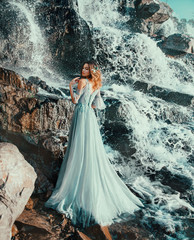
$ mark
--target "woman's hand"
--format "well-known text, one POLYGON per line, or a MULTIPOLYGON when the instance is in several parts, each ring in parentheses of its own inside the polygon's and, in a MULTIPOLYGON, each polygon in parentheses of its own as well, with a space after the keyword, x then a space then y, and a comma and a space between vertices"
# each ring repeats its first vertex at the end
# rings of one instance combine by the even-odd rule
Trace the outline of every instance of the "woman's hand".
POLYGON ((79 82, 80 77, 75 77, 77 78, 72 79, 70 83, 69 82, 69 86, 75 85, 75 84, 79 82))

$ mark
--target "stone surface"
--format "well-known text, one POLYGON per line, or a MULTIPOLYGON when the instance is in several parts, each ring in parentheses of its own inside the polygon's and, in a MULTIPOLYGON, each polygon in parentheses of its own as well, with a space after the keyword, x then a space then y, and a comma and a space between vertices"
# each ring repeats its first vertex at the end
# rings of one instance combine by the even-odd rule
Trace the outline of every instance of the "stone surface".
POLYGON ((159 23, 160 24, 168 20, 172 13, 172 9, 165 3, 159 1, 151 0, 137 0, 136 2, 136 6, 137 16, 140 18, 146 19, 146 21, 151 21, 155 23, 159 23))
POLYGON ((135 0, 135 4, 137 15, 138 17, 146 19, 152 16, 160 9, 160 5, 159 2, 151 0, 137 0, 136 2, 135 0))
POLYGON ((181 193, 183 193, 187 191, 188 190, 192 190, 192 179, 187 177, 187 176, 182 175, 178 174, 173 174, 165 167, 164 166, 161 170, 156 172, 155 180, 160 181, 162 184, 170 186, 173 189, 181 193))
POLYGON ((142 228, 138 226, 135 227, 130 224, 117 224, 113 225, 109 228, 110 230, 111 235, 115 237, 115 239, 120 240, 140 240, 153 240, 155 239, 153 235, 149 234, 147 231, 142 228))
POLYGON ((36 186, 35 191, 41 192, 45 192, 49 189, 51 190, 57 178, 57 174, 66 148, 65 144, 67 143, 70 124, 74 106, 68 99, 62 99, 58 92, 54 92, 58 97, 54 98, 42 95, 38 93, 39 79, 33 78, 33 83, 23 78, 14 72, 6 69, 0 68, 0 137, 0 141, 6 141, 11 142, 16 145, 25 158, 34 168, 38 176, 35 186, 36 186))
POLYGON ((107 226, 102 227, 97 224, 84 229, 77 226, 72 226, 70 219, 66 218, 64 214, 60 214, 56 211, 52 209, 46 208, 43 205, 46 200, 45 196, 42 194, 40 194, 32 197, 32 201, 38 198, 39 199, 37 203, 33 209, 28 210, 24 210, 20 217, 16 219, 15 224, 19 231, 14 238, 17 240, 37 240, 35 239, 44 240, 57 240, 61 239, 68 240, 108 240, 115 239, 124 240, 128 239, 133 240, 133 239, 142 240, 153 240, 152 235, 147 230, 143 229, 139 226, 138 217, 128 222, 122 223, 118 223, 107 226))
POLYGON ((69 120, 73 115, 68 113, 73 111, 73 105, 70 101, 63 99, 59 97, 56 99, 51 97, 45 96, 46 97, 37 95, 38 91, 36 85, 26 80, 14 72, 6 69, 0 68, 0 100, 1 104, 0 109, 0 122, 1 128, 12 131, 17 132, 21 132, 25 133, 29 131, 35 133, 44 131, 49 129, 50 130, 64 129, 68 130, 69 126, 68 124, 69 120))
POLYGON ((186 35, 182 34, 175 34, 168 36, 163 42, 161 46, 166 49, 173 50, 174 50, 180 53, 190 53, 194 54, 194 38, 192 38, 186 35))
POLYGON ((172 9, 166 4, 162 2, 153 0, 135 0, 137 1, 133 1, 136 14, 133 13, 133 11, 129 11, 131 12, 130 16, 131 16, 128 22, 129 26, 132 31, 137 32, 144 33, 150 36, 155 36, 155 35, 160 27, 161 24, 169 19, 172 14, 172 9))
POLYGON ((28 200, 34 189, 34 185, 36 177, 37 177, 35 172, 32 166, 30 166, 19 151, 17 147, 10 143, 0 143, 0 220, 1 240, 9 240, 11 237, 12 226, 15 220, 22 212, 28 200))
POLYGON ((92 45, 91 35, 89 27, 85 21, 79 15, 76 10, 76 5, 75 1, 68 0, 64 1, 51 1, 49 4, 47 0, 43 0, 36 8, 36 12, 37 18, 41 27, 45 32, 46 37, 48 40, 51 52, 55 63, 54 66, 57 70, 64 72, 65 74, 79 71, 78 67, 81 63, 87 59, 92 57, 94 53, 94 49, 92 45))

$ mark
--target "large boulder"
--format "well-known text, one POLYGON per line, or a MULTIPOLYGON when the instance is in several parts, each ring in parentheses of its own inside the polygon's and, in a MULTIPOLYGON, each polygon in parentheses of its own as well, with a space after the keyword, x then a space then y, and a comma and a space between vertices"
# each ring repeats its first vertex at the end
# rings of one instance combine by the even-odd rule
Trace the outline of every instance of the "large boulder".
POLYGON ((133 11, 130 10, 131 14, 130 13, 131 16, 128 22, 131 31, 143 33, 147 34, 150 36, 155 36, 155 35, 160 27, 161 24, 169 19, 172 14, 172 9, 166 4, 162 2, 153 0, 135 0, 133 1, 134 5, 134 8, 136 12, 135 16, 133 12, 133 11))
POLYGON ((24 158, 16 146, 10 143, 0 143, 0 220, 1 240, 11 240, 11 232, 12 226, 15 220, 23 211, 26 204, 34 189, 34 184, 37 176, 33 168, 24 158))
POLYGON ((161 45, 160 45, 162 49, 173 50, 179 53, 194 53, 194 38, 191 38, 190 36, 182 34, 173 34, 166 38, 161 45))
POLYGON ((91 33, 88 24, 79 15, 76 5, 75 1, 67 0, 63 0, 59 1, 55 0, 49 2, 44 0, 36 7, 36 14, 39 25, 44 32, 49 44, 50 49, 52 54, 54 66, 58 71, 61 71, 67 75, 69 73, 70 75, 75 72, 81 70, 77 67, 79 67, 83 61, 90 59, 94 54, 94 50, 93 46, 91 33))
POLYGON ((136 10, 137 14, 138 17, 146 19, 150 17, 156 13, 160 9, 160 5, 159 2, 158 2, 151 0, 137 0, 135 3, 136 10))
POLYGON ((166 4, 165 3, 153 0, 137 0, 135 4, 136 8, 137 16, 140 18, 146 19, 148 21, 154 22, 155 24, 158 23, 160 24, 168 20, 170 17, 172 13, 172 9, 166 4))

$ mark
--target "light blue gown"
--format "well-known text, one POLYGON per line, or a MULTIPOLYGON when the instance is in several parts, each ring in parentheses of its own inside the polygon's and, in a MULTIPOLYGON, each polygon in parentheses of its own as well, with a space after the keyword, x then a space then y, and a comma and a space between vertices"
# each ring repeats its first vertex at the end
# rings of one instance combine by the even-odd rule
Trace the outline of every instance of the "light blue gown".
POLYGON ((100 89, 98 89, 92 93, 92 86, 87 78, 87 85, 80 91, 77 89, 75 94, 76 104, 69 133, 69 140, 65 155, 60 169, 56 186, 52 194, 45 204, 46 207, 52 208, 70 218, 73 224, 85 227, 97 223, 103 225, 101 226, 109 225, 115 222, 119 222, 123 220, 122 215, 127 213, 131 214, 143 206, 142 202, 133 194, 119 177, 112 166, 106 154, 99 128, 96 116, 94 110, 91 106, 92 105, 99 109, 103 109, 106 107, 100 93, 100 89))

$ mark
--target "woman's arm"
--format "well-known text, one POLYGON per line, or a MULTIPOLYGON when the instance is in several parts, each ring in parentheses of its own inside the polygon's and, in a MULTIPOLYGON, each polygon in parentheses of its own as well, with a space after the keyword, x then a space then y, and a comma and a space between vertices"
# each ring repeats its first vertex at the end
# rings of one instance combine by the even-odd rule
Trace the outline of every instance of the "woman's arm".
POLYGON ((81 94, 83 88, 85 84, 85 79, 80 79, 80 81, 78 76, 77 78, 75 78, 71 81, 69 85, 70 89, 70 93, 71 97, 73 103, 76 104, 78 101, 81 94), (77 81, 78 83, 77 90, 78 94, 74 94, 73 89, 73 87, 72 86, 76 84, 77 81))
POLYGON ((73 90, 73 85, 75 85, 78 81, 79 77, 75 77, 77 78, 72 79, 70 83, 69 84, 71 98, 73 103, 75 104, 75 102, 73 90))

